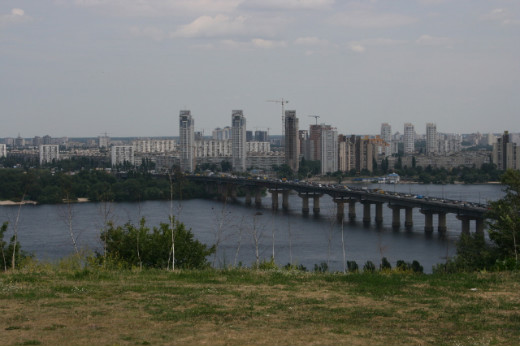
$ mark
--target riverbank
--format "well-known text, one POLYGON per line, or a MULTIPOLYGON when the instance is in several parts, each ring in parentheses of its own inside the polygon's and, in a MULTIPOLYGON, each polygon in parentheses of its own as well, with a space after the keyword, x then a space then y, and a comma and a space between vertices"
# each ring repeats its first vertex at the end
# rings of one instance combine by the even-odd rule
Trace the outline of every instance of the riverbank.
POLYGON ((277 270, 264 271, 244 269, 170 272, 153 270, 119 271, 84 269, 65 269, 71 262, 62 262, 58 267, 36 266, 0 276, 2 311, 0 318, 3 344, 51 345, 137 345, 203 345, 421 345, 464 345, 517 344, 520 330, 520 273, 515 272, 432 275, 402 273, 364 274, 324 274, 277 270))

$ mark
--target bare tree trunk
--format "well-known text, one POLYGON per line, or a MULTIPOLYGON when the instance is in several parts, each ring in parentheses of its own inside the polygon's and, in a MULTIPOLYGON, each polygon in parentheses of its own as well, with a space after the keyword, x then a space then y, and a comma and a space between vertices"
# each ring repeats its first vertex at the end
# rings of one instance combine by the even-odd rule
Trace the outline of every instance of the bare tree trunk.
POLYGON ((16 251, 18 235, 18 224, 22 206, 24 201, 25 196, 25 192, 22 196, 21 202, 20 202, 17 215, 14 226, 13 233, 13 239, 14 239, 13 243, 13 247, 12 260, 11 267, 13 271, 15 270, 16 260, 16 251))
POLYGON ((106 265, 107 257, 107 226, 109 222, 110 216, 112 215, 113 211, 112 207, 112 203, 108 201, 108 198, 104 198, 102 202, 100 211, 102 214, 103 219, 102 234, 104 235, 103 240, 103 254, 104 262, 103 260, 104 265, 106 265))
POLYGON ((66 193, 66 203, 65 210, 60 212, 59 211, 60 216, 64 221, 66 224, 68 228, 69 235, 71 239, 75 253, 78 257, 79 255, 79 251, 77 245, 76 238, 74 232, 73 226, 74 208, 70 201, 70 197, 68 193, 66 193))
POLYGON ((289 245, 289 249, 290 265, 294 264, 293 263, 292 256, 292 239, 291 226, 290 219, 288 216, 288 227, 289 245))
POLYGON ((239 231, 237 249, 235 254, 234 263, 234 267, 238 266, 237 265, 237 260, 239 253, 241 245, 241 240, 243 228, 243 222, 244 218, 242 218, 242 221, 239 227, 239 231))
POLYGON ((171 252, 170 250, 171 258, 169 255, 167 268, 169 268, 169 265, 170 259, 172 264, 171 269, 173 272, 175 269, 175 237, 174 224, 173 205, 174 187, 171 172, 168 172, 169 181, 170 185, 170 202, 169 219, 171 234, 171 252))
POLYGON ((344 221, 342 217, 341 224, 341 237, 342 241, 343 259, 343 271, 345 274, 347 270, 346 263, 346 253, 344 237, 344 221))

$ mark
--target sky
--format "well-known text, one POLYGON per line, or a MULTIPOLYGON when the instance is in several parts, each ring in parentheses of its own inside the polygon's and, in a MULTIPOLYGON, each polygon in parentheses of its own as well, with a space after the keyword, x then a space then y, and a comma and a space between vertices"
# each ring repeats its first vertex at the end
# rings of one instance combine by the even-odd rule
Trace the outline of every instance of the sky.
POLYGON ((188 108, 195 120, 195 129, 209 136, 214 128, 230 126, 232 110, 242 109, 247 120, 247 130, 267 130, 271 134, 282 134, 282 98, 286 110, 295 110, 302 130, 317 122, 334 126, 342 134, 380 134, 381 123, 388 122, 394 132, 403 132, 403 123, 412 122, 417 133, 425 133, 426 123, 436 123, 438 132, 453 133, 520 131, 520 0, 173 0, 0 0, 0 137, 31 137, 49 135, 53 137, 95 137, 106 133, 112 137, 177 136, 179 111, 188 108))

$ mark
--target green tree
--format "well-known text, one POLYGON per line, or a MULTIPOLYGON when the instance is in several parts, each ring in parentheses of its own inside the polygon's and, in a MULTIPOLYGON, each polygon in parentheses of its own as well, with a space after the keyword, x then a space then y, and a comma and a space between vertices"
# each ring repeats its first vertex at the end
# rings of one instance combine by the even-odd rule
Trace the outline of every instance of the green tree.
POLYGON ((490 210, 488 214, 489 237, 496 247, 497 254, 496 255, 498 260, 505 260, 512 257, 518 265, 518 256, 520 248, 520 171, 508 170, 502 175, 501 182, 506 186, 505 190, 506 194, 502 199, 490 203, 490 210))

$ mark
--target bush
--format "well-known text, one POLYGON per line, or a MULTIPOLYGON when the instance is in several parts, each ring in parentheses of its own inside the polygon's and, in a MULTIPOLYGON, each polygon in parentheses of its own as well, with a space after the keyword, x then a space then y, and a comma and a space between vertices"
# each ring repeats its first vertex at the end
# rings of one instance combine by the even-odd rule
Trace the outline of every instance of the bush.
POLYGON ((14 235, 10 238, 9 244, 3 240, 4 235, 7 230, 8 226, 8 222, 4 222, 0 228, 0 261, 1 269, 5 271, 12 268, 13 253, 14 251, 15 268, 19 268, 23 266, 23 263, 28 260, 34 257, 21 250, 20 242, 16 241, 14 235))
POLYGON ((347 266, 348 272, 355 273, 357 273, 359 270, 358 264, 354 261, 347 261, 347 266))
POLYGON ((320 273, 324 273, 328 271, 328 264, 325 262, 321 262, 320 265, 316 264, 314 266, 314 272, 320 273))
POLYGON ((371 273, 375 272, 376 268, 373 262, 371 261, 367 261, 364 266, 363 269, 363 271, 367 273, 371 273))
POLYGON ((391 270, 392 267, 390 263, 387 259, 386 257, 383 257, 381 261, 380 270, 391 270))
POLYGON ((145 218, 141 219, 137 227, 128 222, 123 226, 116 226, 112 223, 108 223, 108 229, 101 233, 101 241, 105 244, 106 254, 97 253, 97 258, 100 263, 126 267, 167 268, 171 265, 172 239, 174 244, 175 258, 175 268, 190 269, 200 269, 208 267, 209 263, 206 258, 215 252, 215 246, 209 247, 193 239, 193 234, 182 224, 172 218, 171 223, 173 230, 169 223, 161 223, 159 227, 147 228, 145 218))

